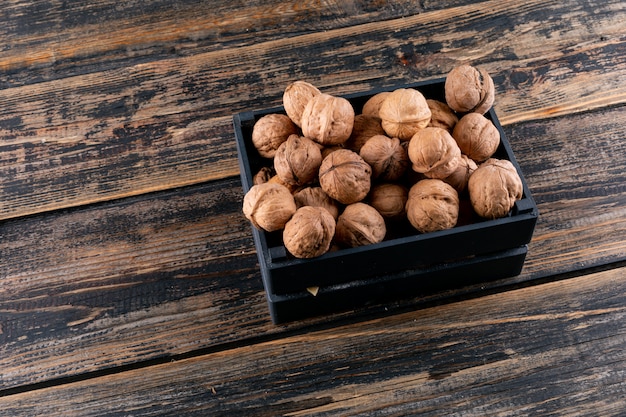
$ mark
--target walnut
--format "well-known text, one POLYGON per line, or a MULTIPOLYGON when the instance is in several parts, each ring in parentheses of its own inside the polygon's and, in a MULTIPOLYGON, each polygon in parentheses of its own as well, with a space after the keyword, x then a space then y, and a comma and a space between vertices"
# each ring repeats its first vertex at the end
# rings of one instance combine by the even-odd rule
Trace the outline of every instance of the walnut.
POLYGON ((319 172, 319 180, 321 188, 332 198, 344 204, 350 204, 360 201, 366 196, 370 189, 371 183, 371 167, 356 153, 350 150, 344 149, 340 149, 329 154, 322 162, 319 172))
POLYGON ((490 158, 479 166, 470 177, 468 184, 469 195, 472 206, 479 216, 492 219, 505 217, 513 207, 515 202, 523 197, 523 187, 521 179, 513 164, 507 160, 490 158))
POLYGON ((263 167, 254 175, 253 180, 253 184, 255 185, 264 183, 269 181, 275 174, 275 172, 272 167, 263 167))
POLYGON ((336 225, 335 220, 331 214, 325 209, 321 207, 305 206, 298 209, 292 217, 286 224, 283 233, 283 242, 287 251, 297 258, 311 258, 320 256, 328 251, 335 233, 336 225))
POLYGON ((282 229, 296 211, 296 205, 293 197, 290 191, 284 186, 270 182, 255 185, 245 194, 243 202, 243 212, 246 218, 251 221, 254 226, 260 229, 270 232, 282 229))
POLYGON ((426 99, 427 103, 431 111, 431 120, 428 126, 433 127, 439 127, 447 130, 451 132, 458 121, 458 117, 455 113, 447 104, 437 100, 431 99, 426 99))
POLYGON ((395 181, 402 177, 410 163, 407 152, 401 144, 400 140, 396 138, 392 139, 383 135, 376 135, 369 139, 362 147, 359 154, 372 168, 372 178, 390 181, 395 181))
POLYGON ((336 145, 344 143, 350 136, 353 128, 355 115, 354 110, 351 103, 345 98, 332 96, 324 93, 320 93, 312 98, 307 104, 302 115, 302 131, 304 135, 324 145, 336 145))
POLYGON ((339 208, 338 203, 326 194, 321 187, 307 187, 300 190, 293 195, 298 208, 305 206, 309 206, 322 207, 328 210, 328 211, 336 220, 339 214, 339 208))
POLYGON ((447 75, 444 86, 446 103, 455 111, 462 113, 476 112, 482 114, 486 113, 493 105, 495 97, 495 87, 492 79, 485 69, 480 70, 466 64, 463 64, 452 69, 447 75))
POLYGON ((294 185, 305 185, 317 178, 322 159, 322 154, 317 144, 308 138, 297 135, 291 135, 286 141, 279 146, 274 158, 274 166, 276 173, 284 182, 294 185))
POLYGON ((457 144, 454 139, 447 130, 435 127, 428 127, 417 132, 409 142, 408 154, 414 171, 422 173, 430 178, 444 178, 452 174, 459 164, 461 152, 457 144))
POLYGON ((355 116, 353 129, 350 138, 344 143, 344 147, 358 153, 365 142, 370 138, 377 135, 387 135, 383 129, 379 118, 362 114, 360 114, 355 116))
POLYGON ((431 112, 425 98, 420 91, 411 88, 403 89, 402 88, 391 92, 384 100, 381 105, 379 112, 380 117, 382 121, 382 126, 389 137, 396 137, 402 140, 409 140, 419 130, 427 126, 431 118, 431 112))
POLYGON ((456 141, 462 152, 477 162, 481 162, 491 157, 496 151, 500 143, 500 134, 493 122, 482 115, 478 113, 468 113, 461 118, 454 128, 452 135, 456 141))
POLYGON ((335 239, 339 244, 349 247, 354 247, 377 243, 382 241, 386 234, 386 227, 384 219, 380 213, 370 205, 359 202, 347 206, 339 217, 337 223, 335 235, 335 239))
POLYGON ((465 191, 467 187, 467 184, 471 175, 477 168, 477 164, 470 158, 463 154, 462 154, 460 159, 459 164, 453 173, 447 177, 442 180, 454 187, 459 194, 465 191))
POLYGON ((272 183, 281 185, 288 189, 292 194, 296 192, 301 187, 299 186, 300 185, 287 183, 283 180, 277 175, 275 175, 269 179, 267 183, 272 183))
POLYGON ((267 158, 273 158, 277 149, 290 135, 299 133, 297 127, 289 117, 283 114, 267 114, 255 122, 252 133, 252 141, 255 147, 261 156, 267 158))
POLYGON ((303 81, 296 81, 289 84, 286 88, 283 94, 283 104, 285 111, 289 117, 298 127, 302 127, 301 119, 305 108, 311 98, 320 94, 320 90, 310 83, 303 81))
POLYGON ((405 208, 408 197, 408 189, 400 184, 392 183, 380 183, 372 187, 368 197, 369 204, 377 210, 385 219, 398 220, 405 218, 406 214, 405 208))
POLYGON ((454 227, 457 223, 459 211, 459 202, 458 194, 453 187, 439 179, 425 179, 413 185, 409 191, 408 199, 406 205, 407 217, 412 226, 420 232, 424 233, 448 229, 454 227))
POLYGON ((325 158, 331 153, 335 151, 341 149, 345 149, 341 146, 339 145, 333 145, 335 146, 323 147, 322 147, 321 151, 323 160, 325 158))
POLYGON ((363 115, 372 116, 380 119, 379 111, 383 101, 392 92, 381 92, 374 95, 367 100, 364 104, 361 112, 363 115))

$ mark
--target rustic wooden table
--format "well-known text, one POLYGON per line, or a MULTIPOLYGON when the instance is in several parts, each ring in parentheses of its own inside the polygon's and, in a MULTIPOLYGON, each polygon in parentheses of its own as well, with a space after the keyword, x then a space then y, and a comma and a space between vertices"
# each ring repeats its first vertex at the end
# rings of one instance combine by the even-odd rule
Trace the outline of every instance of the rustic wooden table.
POLYGON ((626 4, 622 1, 451 1, 445 6, 433 1, 224 2, 193 0, 100 1, 12 0, 0 6, 0 306, 0 414, 9 416, 68 415, 465 415, 621 415, 626 407, 626 4), (232 122, 233 113, 280 105, 284 86, 297 79, 306 79, 327 92, 338 95, 440 77, 462 62, 487 68, 496 83, 496 110, 541 212, 521 275, 488 285, 473 286, 277 326, 270 321, 249 222, 241 214, 242 193, 232 122))

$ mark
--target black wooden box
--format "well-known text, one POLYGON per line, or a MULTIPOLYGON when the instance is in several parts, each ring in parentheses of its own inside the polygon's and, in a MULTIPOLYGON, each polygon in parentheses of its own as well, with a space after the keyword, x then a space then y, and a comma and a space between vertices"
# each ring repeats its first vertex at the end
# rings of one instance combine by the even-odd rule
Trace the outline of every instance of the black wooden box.
MULTIPOLYGON (((399 232, 392 230, 391 237, 378 244, 334 251, 313 259, 296 259, 288 255, 282 243, 281 232, 268 233, 252 227, 260 268, 272 319, 277 323, 358 307, 373 302, 409 297, 425 286, 442 290, 467 285, 470 278, 474 283, 519 275, 538 216, 538 210, 493 108, 486 115, 500 131, 501 144, 493 157, 512 161, 523 182, 524 193, 507 217, 493 220, 475 218, 472 222, 444 231, 421 234, 407 225, 399 232), (312 287, 319 288, 317 296, 306 290, 312 287)), ((260 156, 252 144, 251 135, 254 124, 260 117, 272 113, 285 113, 282 107, 235 114, 233 121, 239 155, 240 172, 244 194, 252 187, 254 174, 262 167, 271 165, 271 161, 260 156)), ((444 101, 444 78, 343 96, 352 103, 356 114, 360 114, 363 104, 374 94, 399 88, 416 88, 427 98, 444 101)))

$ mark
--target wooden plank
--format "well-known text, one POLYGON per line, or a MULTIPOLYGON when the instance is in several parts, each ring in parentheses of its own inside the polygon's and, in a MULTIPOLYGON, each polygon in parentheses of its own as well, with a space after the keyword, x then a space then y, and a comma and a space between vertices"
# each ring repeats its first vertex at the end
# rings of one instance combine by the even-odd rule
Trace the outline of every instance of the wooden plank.
POLYGON ((623 122, 626 118, 626 106, 561 118, 561 122, 533 121, 508 126, 506 130, 534 197, 538 204, 540 214, 534 238, 528 250, 539 256, 530 256, 525 265, 525 273, 531 275, 543 275, 551 271, 556 273, 572 269, 588 267, 613 260, 626 258, 626 248, 623 238, 626 234, 626 129, 623 122))
MULTIPOLYGON (((241 214, 242 190, 237 178, 229 179, 72 210, 39 215, 0 223, 0 370, 0 390, 98 372, 143 361, 161 360, 203 349, 217 349, 227 343, 241 343, 350 317, 350 313, 313 319, 282 326, 273 326, 269 319, 249 225, 241 214)), ((541 213, 523 273, 519 277, 442 293, 426 294, 411 300, 363 309, 361 315, 388 309, 392 311, 472 295, 527 281, 626 259, 626 248, 623 238, 626 231, 625 126, 626 105, 588 113, 518 124, 506 129, 536 199, 541 213), (569 176, 584 176, 576 181, 569 176), (578 188, 582 182, 590 186, 578 188)))
POLYGON ((2 410, 12 416, 40 416, 63 410, 65 415, 153 415, 157 413, 184 415, 245 415, 264 416, 287 415, 434 415, 461 413, 468 416, 499 415, 620 415, 626 406, 626 362, 623 357, 626 346, 626 270, 622 268, 604 272, 377 319, 309 332, 182 360, 0 398, 2 410))
POLYGON ((120 119, 111 119, 98 125, 96 133, 85 130, 98 121, 78 121, 72 126, 46 128, 43 124, 32 139, 18 138, 18 143, 5 137, 9 143, 0 147, 1 171, 0 194, 2 198, 0 205, 0 219, 104 201, 228 177, 239 171, 231 117, 226 117, 192 121, 187 120, 184 125, 177 126, 174 116, 160 121, 155 120, 125 123, 120 119))
POLYGON ((248 4, 243 8, 239 3, 191 0, 152 0, 143 2, 140 9, 132 2, 122 3, 108 0, 96 2, 75 1, 68 4, 54 0, 39 1, 35 4, 25 0, 15 0, 0 11, 0 35, 9 47, 0 52, 0 85, 13 87, 87 73, 115 69, 133 64, 259 43, 270 40, 376 21, 385 20, 470 3, 466 0, 451 1, 444 4, 416 4, 410 1, 395 2, 393 7, 381 7, 377 1, 308 1, 295 4, 279 0, 265 1, 260 4, 248 4))
POLYGON ((498 99, 496 108, 504 124, 624 103, 626 70, 622 19, 624 2, 608 2, 592 7, 573 2, 532 2, 521 6, 503 2, 487 2, 389 20, 270 41, 264 43, 139 64, 1 90, 0 99, 4 104, 0 119, 0 219, 7 219, 238 175, 236 156, 229 116, 235 112, 278 105, 285 86, 296 78, 308 79, 330 93, 340 94, 444 75, 455 65, 467 61, 487 67, 496 80, 498 99), (560 22, 554 33, 546 33, 539 23, 549 16, 560 22), (604 61, 599 65, 591 65, 599 55, 604 61))
POLYGON ((0 341, 0 387, 5 388, 22 384, 28 379, 39 382, 64 375, 81 374, 86 368, 101 369, 169 355, 173 350, 180 353, 240 338, 242 330, 268 324, 267 315, 249 225, 241 216, 241 190, 239 181, 229 180, 202 187, 143 197, 104 206, 96 206, 50 217, 35 216, 0 226, 0 341), (238 313, 248 303, 257 306, 256 318, 238 313))

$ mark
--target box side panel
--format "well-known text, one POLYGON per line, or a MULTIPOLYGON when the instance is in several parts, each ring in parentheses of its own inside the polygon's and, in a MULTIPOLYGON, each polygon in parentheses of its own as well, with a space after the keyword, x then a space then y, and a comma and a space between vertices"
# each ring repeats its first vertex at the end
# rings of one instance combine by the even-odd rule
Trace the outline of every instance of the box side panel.
POLYGON ((316 296, 307 292, 303 292, 286 295, 279 295, 268 293, 268 305, 273 322, 277 324, 310 317, 350 310, 375 304, 379 304, 395 300, 407 299, 421 295, 425 295, 451 288, 460 288, 467 285, 515 276, 520 273, 527 253, 527 246, 518 248, 487 256, 478 257, 422 270, 410 270, 368 281, 355 281, 350 283, 320 289, 316 296))
POLYGON ((427 238, 419 239, 426 235, 398 239, 380 244, 350 249, 328 254, 305 263, 298 260, 288 260, 284 251, 273 251, 284 256, 283 260, 274 258, 269 264, 271 279, 266 285, 269 291, 279 294, 283 294, 301 290, 313 286, 322 286, 351 281, 355 279, 373 279, 379 275, 395 273, 406 269, 427 268, 441 263, 454 261, 477 255, 484 255, 521 246, 529 243, 536 220, 536 216, 520 215, 516 219, 508 218, 492 222, 490 226, 465 228, 464 230, 451 230, 430 234, 427 238))

